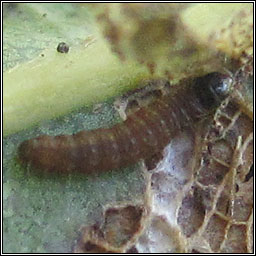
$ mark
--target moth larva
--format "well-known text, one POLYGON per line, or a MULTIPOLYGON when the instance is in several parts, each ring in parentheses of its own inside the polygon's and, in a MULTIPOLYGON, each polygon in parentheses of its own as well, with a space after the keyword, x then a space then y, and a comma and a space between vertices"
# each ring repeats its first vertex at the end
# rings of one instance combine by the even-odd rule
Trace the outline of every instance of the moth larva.
POLYGON ((57 171, 67 173, 76 171, 88 174, 97 171, 104 171, 127 166, 135 163, 139 160, 148 158, 153 155, 162 150, 176 133, 196 122, 213 111, 229 94, 232 81, 231 77, 220 73, 215 72, 204 76, 196 78, 191 82, 184 85, 178 86, 177 91, 154 101, 146 107, 140 109, 132 114, 123 122, 119 123, 108 129, 99 129, 79 132, 73 135, 65 135, 53 136, 43 135, 23 142, 19 148, 19 157, 23 163, 29 163, 36 169, 51 172, 57 171))

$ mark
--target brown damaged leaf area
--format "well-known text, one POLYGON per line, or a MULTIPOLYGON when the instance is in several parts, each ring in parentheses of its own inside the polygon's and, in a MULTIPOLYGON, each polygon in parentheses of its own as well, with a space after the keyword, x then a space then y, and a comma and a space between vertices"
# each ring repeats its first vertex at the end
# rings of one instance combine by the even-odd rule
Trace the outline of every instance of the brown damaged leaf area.
MULTIPOLYGON (((176 79, 180 79, 192 75, 196 72, 201 72, 204 66, 209 72, 212 67, 206 67, 214 54, 208 48, 205 52, 205 47, 199 46, 188 32, 185 25, 182 24, 180 16, 183 10, 189 8, 191 4, 160 3, 156 4, 144 3, 124 3, 120 4, 114 3, 115 4, 100 5, 94 4, 92 9, 96 14, 96 19, 101 28, 104 37, 109 41, 112 51, 119 56, 120 60, 125 61, 128 59, 134 59, 142 65, 146 66, 151 74, 159 74, 171 80, 176 79), (194 65, 196 59, 197 65, 194 65)), ((213 66, 220 65, 221 61, 217 63, 216 57, 213 66)))
MULTIPOLYGON (((241 99, 248 100, 248 88, 252 82, 252 69, 243 66, 236 74, 235 92, 221 106, 215 113, 213 117, 203 120, 196 126, 183 131, 173 138, 170 143, 161 154, 155 158, 145 162, 142 169, 145 175, 149 175, 145 199, 144 204, 134 205, 130 203, 106 207, 103 220, 95 225, 83 228, 81 237, 75 248, 74 252, 79 253, 252 253, 253 248, 253 121, 250 114, 252 110, 248 104, 241 105, 241 99)), ((170 84, 164 79, 150 81, 146 87, 129 94, 116 101, 115 105, 121 116, 124 119, 139 108, 146 105, 154 98, 158 98, 170 91, 170 84)))
MULTIPOLYGON (((218 111, 215 116, 213 122, 204 138, 199 145, 199 150, 196 154, 196 158, 199 159, 190 189, 187 195, 185 195, 178 213, 178 223, 187 239, 189 246, 188 251, 196 250, 200 252, 217 253, 247 253, 252 252, 251 249, 250 231, 252 227, 253 197, 253 184, 252 177, 248 179, 248 175, 253 161, 253 121, 247 116, 236 106, 232 103, 228 102, 226 106, 218 111), (201 247, 194 241, 201 241, 201 247)), ((200 132, 197 136, 201 136, 200 132)))
POLYGON ((104 218, 101 223, 93 225, 89 227, 85 227, 82 232, 82 238, 78 243, 74 251, 77 253, 112 253, 123 252, 127 250, 133 250, 129 246, 133 240, 137 239, 136 238, 143 228, 142 226, 144 222, 147 212, 144 205, 128 205, 124 207, 111 207, 107 208, 104 214, 104 218))

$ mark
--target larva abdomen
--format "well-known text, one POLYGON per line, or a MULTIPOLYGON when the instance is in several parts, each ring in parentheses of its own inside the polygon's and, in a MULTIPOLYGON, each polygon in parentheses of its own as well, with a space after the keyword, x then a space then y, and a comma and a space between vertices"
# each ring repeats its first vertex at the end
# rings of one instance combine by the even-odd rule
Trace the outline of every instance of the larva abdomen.
POLYGON ((77 171, 86 173, 90 173, 96 171, 102 171, 114 169, 132 164, 145 157, 159 150, 160 141, 157 137, 156 130, 148 127, 149 123, 138 118, 142 117, 145 110, 141 109, 138 117, 133 116, 129 118, 123 123, 118 124, 109 129, 98 129, 90 131, 83 131, 73 135, 50 136, 44 135, 24 142, 20 145, 19 152, 19 156, 23 162, 28 163, 38 169, 50 172, 52 171, 67 172, 77 171))
POLYGON ((172 136, 184 128, 199 120, 202 116, 207 114, 212 108, 216 106, 223 93, 220 89, 221 83, 226 88, 228 77, 217 73, 213 73, 205 77, 196 79, 191 86, 182 87, 173 95, 163 96, 162 98, 155 101, 146 108, 142 108, 136 112, 128 116, 127 120, 108 129, 99 129, 88 131, 82 131, 76 134, 72 135, 48 136, 44 135, 24 142, 19 146, 19 157, 23 163, 29 163, 37 169, 52 172, 56 171, 67 173, 77 171, 89 174, 96 171, 104 171, 124 167, 137 162, 138 160, 147 158, 155 154, 164 148, 168 143, 172 136), (216 87, 216 83, 220 85, 216 87))

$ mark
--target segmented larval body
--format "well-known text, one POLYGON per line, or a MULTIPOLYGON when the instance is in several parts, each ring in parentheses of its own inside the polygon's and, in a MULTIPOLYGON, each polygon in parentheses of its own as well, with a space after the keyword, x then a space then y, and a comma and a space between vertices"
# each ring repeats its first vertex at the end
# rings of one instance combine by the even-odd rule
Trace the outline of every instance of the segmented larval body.
POLYGON ((136 112, 132 114, 123 122, 119 123, 108 129, 101 128, 94 130, 82 131, 72 135, 67 135, 51 136, 43 135, 23 142, 19 148, 19 157, 23 163, 29 163, 33 168, 44 171, 53 172, 57 171, 67 173, 78 171, 88 174, 98 171, 104 171, 118 168, 128 166, 135 163, 139 160, 149 158, 163 149, 169 142, 174 135, 186 127, 192 125, 210 112, 219 105, 221 101, 227 93, 227 86, 232 82, 229 76, 218 73, 213 73, 195 79, 186 86, 180 86, 175 93, 161 97, 148 106, 140 109, 136 112))

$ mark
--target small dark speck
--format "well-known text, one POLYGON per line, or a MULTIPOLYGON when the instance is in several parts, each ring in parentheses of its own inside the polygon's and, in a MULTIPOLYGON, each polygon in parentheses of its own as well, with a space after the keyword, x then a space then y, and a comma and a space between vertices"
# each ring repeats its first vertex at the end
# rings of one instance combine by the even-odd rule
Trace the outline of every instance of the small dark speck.
POLYGON ((44 54, 39 55, 42 57, 44 57, 44 54))
POLYGON ((57 47, 57 51, 61 53, 68 53, 69 49, 69 46, 64 42, 60 42, 62 43, 59 43, 57 47))
POLYGON ((47 13, 45 13, 41 16, 44 17, 48 16, 47 15, 47 13))

